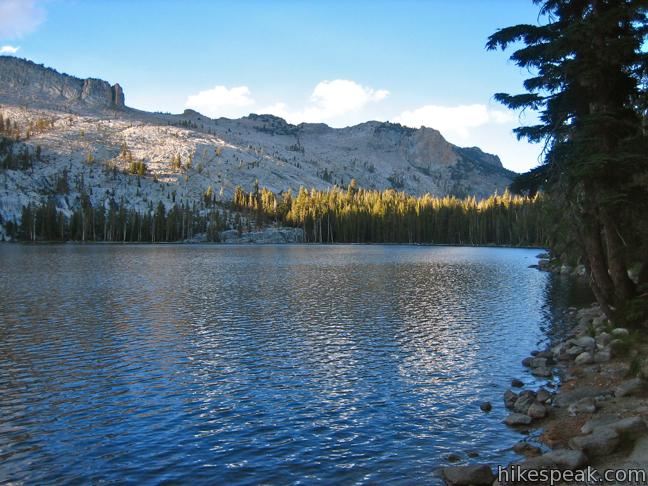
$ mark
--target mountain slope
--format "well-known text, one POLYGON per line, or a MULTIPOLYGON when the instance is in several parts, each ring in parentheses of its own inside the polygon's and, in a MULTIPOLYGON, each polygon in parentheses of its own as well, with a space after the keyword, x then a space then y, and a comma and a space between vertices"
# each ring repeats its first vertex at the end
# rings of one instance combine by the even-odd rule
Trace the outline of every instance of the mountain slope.
POLYGON ((514 174, 503 168, 498 157, 474 148, 461 148, 448 143, 437 130, 429 128, 413 129, 390 123, 368 122, 338 130, 323 124, 292 125, 273 115, 251 115, 238 119, 211 119, 191 110, 178 115, 144 112, 127 107, 121 86, 96 79, 78 79, 22 59, 0 56, 0 115, 12 123, 0 149, 0 163, 10 154, 15 163, 0 176, 0 215, 6 220, 18 218, 22 205, 56 194, 56 187, 64 173, 68 177, 70 188, 65 198, 57 197, 59 209, 64 211, 78 202, 78 194, 85 190, 96 204, 111 198, 125 201, 132 207, 146 209, 150 204, 199 201, 206 189, 211 186, 218 198, 229 199, 238 184, 250 191, 256 181, 277 192, 302 186, 323 189, 333 184, 346 185, 354 178, 360 187, 380 189, 392 188, 414 194, 485 196, 506 187, 514 174), (21 153, 29 153, 31 161, 28 168, 14 167, 21 153), (139 161, 144 177, 128 174, 139 161))

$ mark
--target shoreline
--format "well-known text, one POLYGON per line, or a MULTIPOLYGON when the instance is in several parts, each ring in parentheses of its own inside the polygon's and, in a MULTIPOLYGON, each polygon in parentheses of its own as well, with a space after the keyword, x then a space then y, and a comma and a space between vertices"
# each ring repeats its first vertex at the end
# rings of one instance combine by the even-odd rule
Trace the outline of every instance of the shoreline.
POLYGON ((294 246, 365 246, 426 247, 446 247, 524 249, 546 251, 547 247, 539 246, 487 245, 440 243, 399 243, 387 242, 383 243, 373 242, 365 242, 361 243, 349 242, 335 242, 331 243, 321 242, 270 242, 266 243, 256 242, 240 242, 234 243, 210 241, 181 241, 159 242, 142 242, 88 241, 84 242, 71 240, 65 241, 32 241, 13 240, 9 241, 0 241, 0 245, 47 246, 51 245, 98 246, 151 246, 155 245, 168 246, 193 246, 197 245, 214 246, 294 246))
MULTIPOLYGON (((478 464, 442 467, 438 472, 447 484, 457 486, 469 484, 503 486, 522 484, 549 484, 542 481, 523 481, 514 478, 513 473, 521 471, 568 471, 577 478, 591 468, 598 472, 613 470, 623 474, 635 469, 648 476, 648 344, 639 342, 629 329, 612 326, 597 304, 577 309, 572 307, 570 313, 575 322, 565 336, 544 349, 534 351, 521 363, 534 377, 547 378, 545 385, 536 389, 525 387, 521 381, 514 378, 509 389, 504 394, 502 404, 482 403, 482 411, 489 411, 491 407, 504 406, 510 413, 503 423, 521 432, 520 441, 509 446, 521 459, 505 465, 478 464), (499 466, 510 475, 500 482, 497 477, 499 466), (553 377, 557 378, 556 388, 552 389, 553 377)), ((618 484, 603 480, 595 484, 618 484)))

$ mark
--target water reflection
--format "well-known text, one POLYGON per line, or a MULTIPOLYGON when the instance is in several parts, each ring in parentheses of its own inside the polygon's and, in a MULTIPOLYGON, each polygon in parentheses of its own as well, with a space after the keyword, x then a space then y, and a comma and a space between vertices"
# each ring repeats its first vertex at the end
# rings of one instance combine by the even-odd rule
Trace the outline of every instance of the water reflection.
POLYGON ((444 453, 479 450, 485 462, 507 459, 503 449, 517 438, 499 424, 505 413, 498 407, 486 416, 476 405, 484 399, 496 403, 511 376, 521 374, 520 360, 539 343, 560 332, 564 309, 571 300, 572 283, 529 268, 536 250, 359 246, 224 247, 148 246, 1 246, 0 254, 0 479, 42 484, 79 481, 233 483, 356 482, 435 483, 434 468, 443 463, 444 453))

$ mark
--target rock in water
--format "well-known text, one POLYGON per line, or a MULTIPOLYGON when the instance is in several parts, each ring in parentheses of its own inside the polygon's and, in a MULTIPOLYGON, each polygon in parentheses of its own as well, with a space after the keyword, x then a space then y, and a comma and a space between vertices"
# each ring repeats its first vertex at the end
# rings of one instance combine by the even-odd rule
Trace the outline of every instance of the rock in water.
POLYGON ((490 402, 484 402, 480 404, 480 409, 485 412, 489 412, 492 410, 492 406, 490 402))
POLYGON ((531 424, 532 420, 528 415, 517 413, 512 413, 504 419, 504 423, 510 426, 527 425, 531 424))
POLYGON ((545 407, 541 404, 536 402, 531 405, 528 410, 527 413, 531 418, 536 419, 544 418, 545 417, 547 412, 545 407))

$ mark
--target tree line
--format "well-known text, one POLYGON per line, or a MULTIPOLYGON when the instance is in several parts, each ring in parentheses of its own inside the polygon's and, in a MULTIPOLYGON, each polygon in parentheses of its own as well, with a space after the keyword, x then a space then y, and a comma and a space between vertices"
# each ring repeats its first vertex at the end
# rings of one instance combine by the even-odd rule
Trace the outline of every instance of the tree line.
MULTIPOLYGON (((219 233, 228 227, 229 214, 216 209, 206 210, 193 206, 176 204, 169 209, 161 202, 145 211, 139 211, 111 201, 106 209, 103 204, 93 205, 89 197, 83 194, 77 208, 68 215, 58 207, 54 197, 42 203, 23 206, 19 224, 9 221, 4 223, 10 237, 24 241, 137 242, 177 242, 191 239, 198 235, 204 236, 207 241, 219 241, 219 233)), ((240 226, 240 218, 234 218, 234 224, 240 226)))
POLYGON ((327 243, 424 243, 480 245, 542 246, 548 242, 548 234, 545 230, 546 213, 543 195, 526 196, 514 195, 508 192, 481 200, 471 197, 460 199, 452 196, 434 197, 428 194, 418 197, 391 189, 383 191, 359 189, 354 181, 345 189, 334 186, 324 191, 301 188, 295 196, 290 190, 277 195, 265 188, 259 189, 258 182, 250 193, 236 187, 233 199, 233 209, 247 213, 259 224, 273 222, 284 225, 304 228, 306 242, 327 243))

